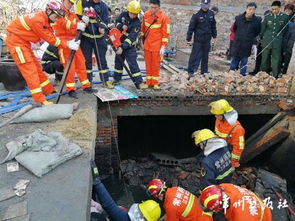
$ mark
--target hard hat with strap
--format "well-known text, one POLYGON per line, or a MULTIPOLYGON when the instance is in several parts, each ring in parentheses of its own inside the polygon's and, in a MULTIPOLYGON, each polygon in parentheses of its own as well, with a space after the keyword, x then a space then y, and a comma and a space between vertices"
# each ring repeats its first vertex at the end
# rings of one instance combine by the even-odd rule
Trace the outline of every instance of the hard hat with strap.
POLYGON ((164 181, 160 179, 154 179, 148 183, 148 188, 147 190, 149 194, 156 198, 159 198, 161 194, 165 191, 166 191, 167 187, 168 186, 166 186, 164 181))
POLYGON ((75 2, 75 0, 70 0, 70 1, 73 5, 75 2))
MULTIPOLYGON (((57 0, 53 0, 53 1, 48 2, 46 6, 47 11, 48 9, 52 11, 54 13, 61 17, 64 17, 65 15, 65 13, 63 5, 61 1, 57 0)), ((49 14, 48 16, 50 16, 49 14)))
POLYGON ((195 139, 195 143, 196 145, 200 144, 200 143, 212 138, 216 137, 216 136, 211 130, 207 129, 203 129, 201 130, 195 131, 192 135, 192 139, 193 137, 195 139))
POLYGON ((223 204, 222 197, 222 189, 217 185, 212 185, 207 187, 202 191, 202 192, 199 198, 199 200, 202 206, 206 209, 212 212, 217 212, 223 209, 222 204, 223 204))
POLYGON ((140 13, 141 9, 141 6, 139 2, 135 0, 134 0, 130 2, 129 2, 127 6, 127 10, 128 12, 136 14, 140 13))
POLYGON ((210 110, 212 114, 217 115, 222 115, 231 111, 235 109, 224 99, 220 99, 220 100, 210 103, 209 106, 212 109, 210 110))
POLYGON ((161 215, 161 210, 159 204, 153 200, 148 200, 144 202, 139 204, 139 208, 142 214, 147 221, 158 221, 161 215))

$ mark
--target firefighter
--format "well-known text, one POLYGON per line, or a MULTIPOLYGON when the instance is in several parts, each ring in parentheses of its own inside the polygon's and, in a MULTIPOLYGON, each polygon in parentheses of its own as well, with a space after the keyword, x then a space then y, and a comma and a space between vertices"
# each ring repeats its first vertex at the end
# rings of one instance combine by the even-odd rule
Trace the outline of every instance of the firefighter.
POLYGON ((212 44, 214 45, 215 40, 217 36, 216 23, 213 11, 209 10, 210 6, 210 0, 201 0, 201 9, 196 13, 192 17, 188 28, 186 40, 189 45, 193 44, 193 46, 188 65, 188 73, 190 77, 194 75, 194 71, 198 69, 198 66, 201 59, 201 74, 204 74, 208 72, 208 58, 210 49, 211 39, 214 39, 212 44), (192 42, 192 36, 194 33, 194 39, 192 42), (201 53, 202 57, 199 57, 201 53))
POLYGON ((42 12, 39 12, 15 19, 7 28, 7 34, 6 43, 11 55, 19 69, 27 84, 35 102, 47 105, 53 103, 46 100, 45 96, 55 92, 54 88, 43 71, 41 66, 31 50, 31 42, 36 43, 42 39, 55 46, 61 46, 65 48, 69 47, 71 49, 77 49, 78 43, 72 40, 66 42, 54 36, 53 31, 50 24, 55 22, 58 18, 63 17, 65 13, 61 2, 57 1, 50 1, 46 6, 46 10, 42 12))
MULTIPOLYGON (((68 40, 77 37, 77 31, 84 31, 89 20, 87 16, 83 16, 81 21, 75 13, 70 10, 74 4, 74 0, 62 0, 65 10, 65 18, 60 20, 56 21, 53 27, 57 36, 64 40, 68 40)), ((90 87, 90 83, 87 77, 86 69, 85 64, 85 60, 83 54, 81 50, 78 46, 66 80, 66 90, 70 97, 77 98, 75 83, 75 74, 76 72, 84 92, 91 93, 96 92, 90 87)), ((58 48, 60 61, 63 65, 65 67, 72 51, 61 46, 58 48)))
POLYGON ((203 129, 201 130, 195 131, 192 135, 195 141, 195 145, 200 147, 202 154, 200 159, 201 165, 201 185, 202 189, 208 186, 223 183, 230 183, 232 174, 234 170, 231 163, 231 155, 228 146, 227 142, 223 139, 216 136, 211 130, 207 129, 203 129))
POLYGON ((123 33, 124 33, 120 40, 121 40, 121 46, 117 48, 116 53, 115 61, 114 80, 113 84, 117 84, 122 80, 123 66, 122 61, 126 60, 129 66, 132 76, 134 79, 136 84, 138 85, 139 89, 145 89, 149 87, 145 84, 144 84, 142 79, 141 72, 136 59, 137 57, 136 47, 138 35, 140 34, 141 23, 138 16, 141 10, 141 6, 136 0, 132 0, 127 6, 127 11, 122 12, 119 16, 116 21, 116 27, 123 33), (122 59, 120 61, 119 55, 122 59))
POLYGON ((108 7, 104 1, 100 0, 91 0, 89 1, 82 1, 82 5, 83 9, 92 7, 95 11, 96 17, 90 18, 89 24, 86 28, 85 32, 83 32, 81 40, 81 48, 83 52, 86 62, 87 73, 89 81, 92 82, 93 78, 93 65, 92 60, 93 50, 95 55, 99 72, 100 78, 104 85, 108 88, 113 88, 112 84, 109 80, 109 76, 108 74, 109 70, 106 58, 107 47, 107 43, 104 35, 106 30, 106 28, 109 22, 108 11, 108 7))
POLYGON ((238 112, 224 99, 219 100, 209 104, 211 113, 215 115, 216 119, 215 124, 215 134, 224 139, 229 143, 231 151, 231 157, 232 165, 235 169, 240 166, 239 161, 242 153, 244 149, 244 137, 245 131, 241 124, 238 120, 238 112))
POLYGON ((154 179, 148 183, 148 193, 155 198, 164 201, 164 207, 166 215, 165 216, 165 221, 192 221, 196 220, 205 221, 212 221, 212 214, 207 212, 203 212, 199 206, 197 197, 188 191, 180 187, 175 187, 167 188, 164 181, 160 179, 154 179))
POLYGON ((160 6, 160 0, 149 0, 149 10, 144 13, 142 20, 142 31, 144 46, 144 57, 146 65, 146 84, 156 90, 160 90, 159 81, 160 65, 161 61, 161 57, 163 58, 165 51, 166 46, 167 46, 170 33, 170 24, 169 17, 165 13, 161 11, 160 6))
POLYGON ((50 45, 48 45, 42 57, 41 62, 41 63, 43 70, 44 71, 49 74, 55 74, 55 79, 58 85, 60 81, 61 81, 63 73, 63 66, 60 61, 59 59, 58 52, 58 48, 54 46, 50 45))
POLYGON ((261 199, 254 193, 244 188, 231 184, 221 184, 219 185, 212 185, 204 189, 201 194, 199 200, 205 211, 210 211, 215 213, 222 212, 227 219, 231 221, 239 221, 243 220, 252 221, 272 221, 272 214, 270 208, 266 207, 261 199))
POLYGON ((93 184, 95 188, 95 192, 100 202, 102 207, 105 211, 110 217, 114 221, 158 221, 161 215, 161 209, 158 203, 152 200, 148 200, 141 203, 136 203, 132 204, 129 210, 127 211, 121 207, 118 206, 114 201, 106 189, 103 183, 101 182, 97 168, 94 161, 91 161, 91 166, 93 178, 93 184))
POLYGON ((272 76, 277 78, 279 74, 281 56, 281 52, 284 39, 288 31, 288 25, 287 27, 289 16, 281 12, 280 13, 281 1, 274 1, 271 6, 271 13, 265 16, 265 18, 262 23, 261 31, 260 35, 262 39, 261 42, 262 50, 261 71, 268 71, 271 65, 272 71, 272 76))

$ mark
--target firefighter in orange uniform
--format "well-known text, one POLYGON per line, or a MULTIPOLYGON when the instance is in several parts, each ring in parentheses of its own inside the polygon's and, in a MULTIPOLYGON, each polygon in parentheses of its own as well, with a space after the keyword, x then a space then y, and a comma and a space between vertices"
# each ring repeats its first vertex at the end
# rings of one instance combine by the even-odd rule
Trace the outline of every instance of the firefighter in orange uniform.
MULTIPOLYGON (((75 13, 70 11, 74 4, 74 0, 62 0, 64 6, 65 14, 65 18, 59 20, 55 22, 54 27, 53 25, 56 34, 61 40, 65 40, 67 41, 75 38, 77 34, 77 30, 84 31, 89 20, 88 16, 83 16, 81 21, 75 13)), ((75 85, 75 74, 76 72, 81 83, 82 87, 85 92, 90 93, 95 91, 90 87, 90 83, 87 77, 87 73, 85 64, 85 60, 82 51, 80 47, 78 47, 74 57, 74 59, 69 71, 65 84, 66 84, 66 90, 70 97, 77 98, 76 90, 75 85)), ((65 67, 70 56, 71 50, 67 48, 61 46, 58 48, 60 60, 64 67, 65 67)))
POLYGON ((224 99, 223 99, 210 103, 209 106, 211 109, 211 113, 215 115, 216 119, 215 126, 215 134, 224 139, 229 143, 232 149, 231 154, 232 166, 236 168, 240 167, 239 161, 245 145, 244 138, 245 131, 241 124, 238 120, 238 112, 224 99))
POLYGON ((52 102, 47 101, 45 95, 49 95, 55 91, 53 86, 43 72, 40 64, 35 57, 31 49, 31 42, 36 43, 42 39, 55 46, 71 47, 75 46, 75 42, 65 42, 54 36, 50 23, 54 22, 64 15, 62 3, 58 1, 50 1, 46 7, 46 11, 39 12, 15 19, 7 28, 7 34, 6 43, 11 55, 19 69, 27 84, 35 102, 46 104, 52 104, 52 102))
POLYGON ((265 206, 264 203, 256 194, 249 190, 232 184, 221 184, 219 185, 213 185, 208 187, 203 190, 199 199, 200 202, 206 211, 217 212, 221 211, 229 221, 239 221, 243 220, 252 221, 272 221, 272 216, 271 209, 265 206))
POLYGON ((161 11, 160 6, 160 0, 150 0, 149 9, 150 10, 146 11, 142 19, 142 31, 144 46, 144 55, 146 66, 146 82, 148 86, 153 87, 153 89, 158 90, 160 89, 159 84, 159 78, 161 58, 164 56, 165 48, 167 46, 170 32, 170 24, 169 19, 167 15, 161 11))
POLYGON ((199 206, 197 197, 192 194, 188 191, 180 187, 167 188, 164 181, 160 179, 154 179, 148 183, 148 190, 149 194, 158 199, 164 202, 164 207, 166 215, 165 216, 165 221, 193 221, 197 220, 202 221, 211 221, 213 220, 211 212, 204 212, 199 206))

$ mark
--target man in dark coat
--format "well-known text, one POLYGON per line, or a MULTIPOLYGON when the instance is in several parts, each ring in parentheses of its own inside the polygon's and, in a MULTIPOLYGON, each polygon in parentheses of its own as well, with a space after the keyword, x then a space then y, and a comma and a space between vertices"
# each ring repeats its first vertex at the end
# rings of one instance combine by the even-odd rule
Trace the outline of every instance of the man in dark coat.
POLYGON ((255 11, 257 6, 254 2, 247 4, 246 12, 236 17, 233 29, 234 29, 235 36, 233 44, 233 51, 232 49, 233 56, 230 67, 230 71, 235 71, 238 67, 240 62, 240 74, 244 76, 247 74, 247 66, 248 58, 251 54, 251 50, 254 42, 257 36, 259 35, 261 27, 261 18, 256 16, 255 15, 255 11))

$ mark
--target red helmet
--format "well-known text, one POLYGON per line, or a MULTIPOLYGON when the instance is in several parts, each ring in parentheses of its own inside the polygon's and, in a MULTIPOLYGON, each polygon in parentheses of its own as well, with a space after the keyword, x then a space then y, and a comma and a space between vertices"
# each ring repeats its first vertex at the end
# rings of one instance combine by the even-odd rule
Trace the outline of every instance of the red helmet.
POLYGON ((164 181, 160 179, 154 179, 148 183, 148 190, 149 194, 156 198, 158 198, 167 188, 164 181))
POLYGON ((61 1, 57 0, 53 0, 49 2, 48 2, 46 6, 47 7, 45 8, 50 10, 61 17, 64 17, 65 15, 64 7, 61 1))
POLYGON ((201 204, 205 207, 204 208, 209 210, 210 211, 215 212, 219 211, 223 209, 222 204, 223 203, 222 198, 222 189, 217 185, 212 185, 207 187, 203 190, 199 199, 201 204))

